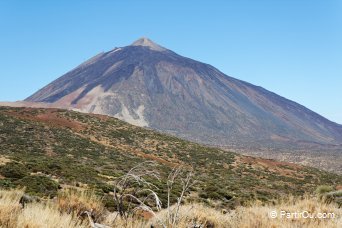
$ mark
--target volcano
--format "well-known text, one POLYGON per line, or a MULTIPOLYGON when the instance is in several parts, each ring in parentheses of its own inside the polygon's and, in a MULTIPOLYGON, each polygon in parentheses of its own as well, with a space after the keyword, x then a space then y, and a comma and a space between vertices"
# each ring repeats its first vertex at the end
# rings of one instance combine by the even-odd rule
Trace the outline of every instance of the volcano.
POLYGON ((141 38, 129 46, 117 48, 107 52, 100 53, 41 89, 25 100, 27 102, 39 102, 61 107, 76 109, 85 112, 109 115, 118 118, 134 125, 155 129, 187 139, 207 144, 252 151, 263 148, 268 151, 277 150, 319 150, 323 147, 332 149, 341 148, 342 140, 342 126, 327 119, 299 104, 260 87, 224 74, 214 67, 179 55, 174 52, 155 43, 147 38, 141 38))

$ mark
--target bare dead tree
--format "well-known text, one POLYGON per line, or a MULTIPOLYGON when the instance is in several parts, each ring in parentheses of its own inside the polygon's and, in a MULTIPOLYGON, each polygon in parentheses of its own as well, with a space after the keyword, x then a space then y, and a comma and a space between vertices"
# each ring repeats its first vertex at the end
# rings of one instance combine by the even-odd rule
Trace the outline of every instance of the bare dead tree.
POLYGON ((114 200, 116 204, 118 215, 122 218, 127 220, 130 214, 140 209, 151 213, 155 215, 154 211, 146 204, 147 200, 152 199, 154 200, 156 209, 161 211, 162 204, 158 196, 152 189, 157 189, 159 188, 145 178, 153 178, 159 181, 160 179, 159 173, 156 170, 156 162, 147 161, 139 164, 128 171, 128 173, 117 179, 115 184, 114 191, 114 200), (148 193, 148 195, 142 200, 137 197, 138 194, 143 192, 148 193), (125 203, 129 202, 128 206, 129 207, 125 208, 125 203), (132 209, 132 203, 134 203, 134 207, 132 209))
POLYGON ((114 199, 117 209, 117 215, 114 220, 119 216, 127 221, 130 215, 139 210, 148 212, 154 216, 162 227, 176 227, 177 223, 179 220, 179 210, 186 194, 195 183, 193 179, 193 173, 192 171, 181 166, 176 167, 169 173, 167 181, 167 216, 166 221, 163 221, 155 214, 162 209, 162 204, 155 190, 159 188, 147 180, 149 178, 153 178, 160 181, 160 176, 156 169, 157 163, 149 161, 147 162, 143 162, 129 170, 128 173, 117 179, 115 183, 114 192, 114 199), (175 205, 171 206, 171 195, 173 192, 173 188, 175 184, 181 184, 181 192, 180 192, 175 205), (143 192, 147 195, 143 198, 137 196, 143 192), (151 208, 151 200, 154 202, 151 208), (128 204, 125 208, 125 203, 128 204))
POLYGON ((168 227, 176 227, 177 222, 179 218, 179 211, 180 207, 185 195, 189 190, 196 182, 193 179, 193 172, 185 169, 181 166, 177 167, 175 167, 170 173, 168 177, 167 184, 167 190, 168 206, 167 211, 168 227), (170 206, 171 202, 170 196, 172 192, 173 187, 176 182, 180 183, 182 187, 182 190, 178 198, 177 197, 177 202, 174 207, 170 206))

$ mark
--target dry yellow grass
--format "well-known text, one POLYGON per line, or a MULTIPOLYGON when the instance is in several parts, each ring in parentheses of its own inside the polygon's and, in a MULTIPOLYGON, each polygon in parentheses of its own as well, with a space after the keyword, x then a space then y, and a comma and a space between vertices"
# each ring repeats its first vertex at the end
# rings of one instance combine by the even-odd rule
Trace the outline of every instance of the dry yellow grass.
POLYGON ((115 213, 109 213, 103 222, 103 224, 105 224, 111 227, 133 228, 143 228, 147 227, 149 228, 151 227, 147 225, 148 221, 144 220, 143 220, 140 218, 136 218, 130 217, 130 218, 126 220, 122 219, 115 213))
MULTIPOLYGON (((337 207, 335 204, 327 204, 315 198, 306 197, 303 199, 299 199, 290 197, 285 200, 280 201, 278 204, 274 205, 253 205, 249 207, 239 207, 225 214, 223 214, 216 210, 199 204, 187 205, 181 207, 179 221, 176 227, 193 227, 196 225, 199 227, 206 227, 233 228, 237 227, 244 228, 257 228, 272 227, 289 228, 298 227, 321 228, 338 228, 342 227, 342 209, 337 207), (303 215, 305 217, 308 215, 321 215, 317 213, 327 213, 328 218, 304 218, 299 215, 296 219, 294 214, 291 218, 287 218, 286 215, 281 215, 281 213, 290 212, 303 212, 306 211, 303 215), (270 213, 274 211, 278 214, 275 218, 271 218, 270 213), (331 218, 333 214, 335 217, 331 218)), ((160 218, 154 218, 149 224, 158 224, 158 220, 166 221, 167 215, 167 208, 156 215, 160 218)), ((159 225, 158 227, 163 227, 159 225)))
POLYGON ((81 215, 82 212, 92 210, 92 213, 96 220, 101 220, 101 217, 103 217, 105 208, 104 207, 101 200, 94 192, 82 190, 72 189, 69 189, 62 191, 58 194, 57 201, 57 206, 60 212, 71 214, 76 217, 81 215))
POLYGON ((267 205, 265 206, 257 205, 249 207, 240 207, 231 213, 230 214, 232 222, 230 224, 234 227, 238 226, 243 228, 256 227, 274 227, 287 228, 298 227, 327 228, 325 227, 334 228, 342 227, 342 209, 338 208, 336 204, 327 204, 315 198, 304 197, 304 199, 300 199, 289 197, 288 199, 284 200, 273 206, 267 205), (320 215, 317 213, 333 213, 336 217, 331 219, 331 214, 329 214, 330 218, 322 219, 324 218, 305 218, 301 217, 310 215, 315 216, 320 215), (287 212, 292 213, 298 212, 297 219, 293 213, 289 218, 288 219, 284 213, 287 212), (270 213, 272 212, 276 212, 276 217, 271 219, 270 213), (298 214, 301 213, 304 212, 302 216, 298 214))
MULTIPOLYGON (((179 212, 179 219, 177 223, 177 227, 224 227, 231 222, 231 218, 227 214, 223 214, 219 211, 212 208, 207 207, 201 204, 193 204, 189 205, 184 205, 180 207, 179 212)), ((157 217, 152 219, 149 223, 149 225, 153 224, 156 227, 162 227, 158 221, 162 221, 168 228, 167 219, 168 209, 165 209, 157 214, 157 217)), ((170 208, 173 210, 173 207, 170 208)))
MULTIPOLYGON (((290 197, 285 200, 280 201, 275 205, 261 205, 257 203, 248 207, 239 207, 225 214, 220 211, 198 204, 184 205, 180 207, 179 216, 175 227, 184 228, 197 226, 202 227, 228 228, 232 227, 251 228, 276 227, 285 228, 300 227, 319 228, 327 227, 337 228, 342 227, 342 209, 334 204, 327 204, 316 198, 305 197, 301 199, 290 197), (334 213, 335 218, 322 219, 314 218, 285 218, 280 216, 281 211, 292 212, 301 212, 306 211, 311 214, 324 213, 334 213), (272 219, 268 214, 272 211, 276 211, 278 216, 272 219)), ((167 223, 167 209, 158 212, 155 217, 147 221, 140 218, 131 217, 127 220, 123 220, 114 213, 110 213, 104 210, 102 203, 95 195, 84 192, 65 192, 59 195, 60 198, 54 201, 28 204, 25 208, 20 208, 19 199, 23 194, 23 190, 0 190, 0 227, 6 227, 13 228, 17 227, 36 228, 56 228, 90 227, 88 221, 78 215, 83 211, 81 210, 96 210, 98 214, 97 222, 113 227, 125 227, 129 228, 144 227, 150 227, 152 223, 156 227, 163 227, 162 223, 170 228, 167 223)))
POLYGON ((24 208, 18 216, 16 223, 14 227, 37 228, 49 227, 54 228, 61 228, 86 227, 90 227, 86 224, 82 225, 82 221, 75 218, 70 214, 60 213, 55 205, 31 204, 24 208))
POLYGON ((24 192, 25 191, 17 189, 9 191, 5 190, 0 190, 0 227, 13 228, 53 228, 58 228, 89 227, 81 224, 81 221, 72 217, 72 215, 64 213, 60 213, 58 209, 56 204, 48 202, 44 204, 42 203, 37 203, 29 204, 23 209, 19 203, 19 201, 24 192))
POLYGON ((21 211, 21 206, 20 208, 19 200, 23 194, 23 190, 12 190, 10 191, 2 190, 0 196, 0 227, 16 227, 12 224, 16 224, 17 218, 17 217, 21 211))
POLYGON ((11 160, 5 156, 1 155, 0 156, 0 165, 5 165, 5 164, 10 162, 11 160))

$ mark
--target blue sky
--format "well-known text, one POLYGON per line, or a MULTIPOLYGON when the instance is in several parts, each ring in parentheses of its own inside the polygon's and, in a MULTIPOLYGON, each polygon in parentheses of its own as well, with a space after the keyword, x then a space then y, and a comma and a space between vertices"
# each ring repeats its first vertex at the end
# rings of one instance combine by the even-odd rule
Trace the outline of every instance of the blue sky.
POLYGON ((24 99, 37 90, 99 52, 122 46, 128 45, 140 37, 145 36, 162 45, 180 54, 212 65, 229 75, 263 87, 301 104, 336 122, 342 123, 342 1, 336 0, 290 0, 190 1, 154 1, 150 0, 140 1, 119 0, 115 1, 86 0, 61 1, 29 1, 1 0, 0 8, 0 101, 12 101, 24 99))

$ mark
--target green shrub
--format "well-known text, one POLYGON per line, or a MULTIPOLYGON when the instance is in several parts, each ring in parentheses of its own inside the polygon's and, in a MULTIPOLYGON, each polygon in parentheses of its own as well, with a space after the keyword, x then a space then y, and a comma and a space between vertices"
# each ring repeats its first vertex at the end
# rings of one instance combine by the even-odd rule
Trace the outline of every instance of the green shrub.
POLYGON ((215 200, 218 200, 222 198, 220 194, 217 192, 208 192, 208 198, 215 200))
POLYGON ((333 197, 342 197, 342 190, 337 190, 339 191, 335 191, 327 193, 327 195, 329 195, 333 197))
POLYGON ((110 211, 112 212, 116 210, 117 209, 117 205, 115 203, 113 196, 107 195, 106 194, 103 198, 103 202, 105 207, 110 211))
POLYGON ((342 205, 342 190, 337 190, 339 191, 334 191, 326 193, 323 197, 327 203, 329 203, 334 202, 338 204, 340 208, 342 205))
POLYGON ((216 186, 212 183, 210 184, 198 195, 202 198, 206 199, 221 200, 231 200, 233 197, 225 190, 222 187, 216 186))
POLYGON ((109 193, 114 191, 114 188, 112 186, 105 183, 102 183, 100 182, 96 184, 96 187, 99 189, 101 189, 103 193, 109 193))
POLYGON ((41 196, 48 196, 53 197, 57 195, 57 191, 59 187, 58 183, 45 176, 27 176, 17 181, 16 184, 21 186, 25 186, 26 188, 26 192, 29 193, 41 196))
POLYGON ((28 175, 28 169, 23 165, 19 163, 14 162, 10 162, 1 167, 0 172, 4 177, 12 179, 20 179, 28 175))
POLYGON ((315 192, 316 192, 316 194, 320 195, 330 192, 334 190, 332 186, 322 185, 320 186, 318 186, 315 192))
POLYGON ((0 180, 0 188, 7 189, 9 189, 15 187, 13 183, 9 180, 7 179, 2 179, 4 180, 0 180))

